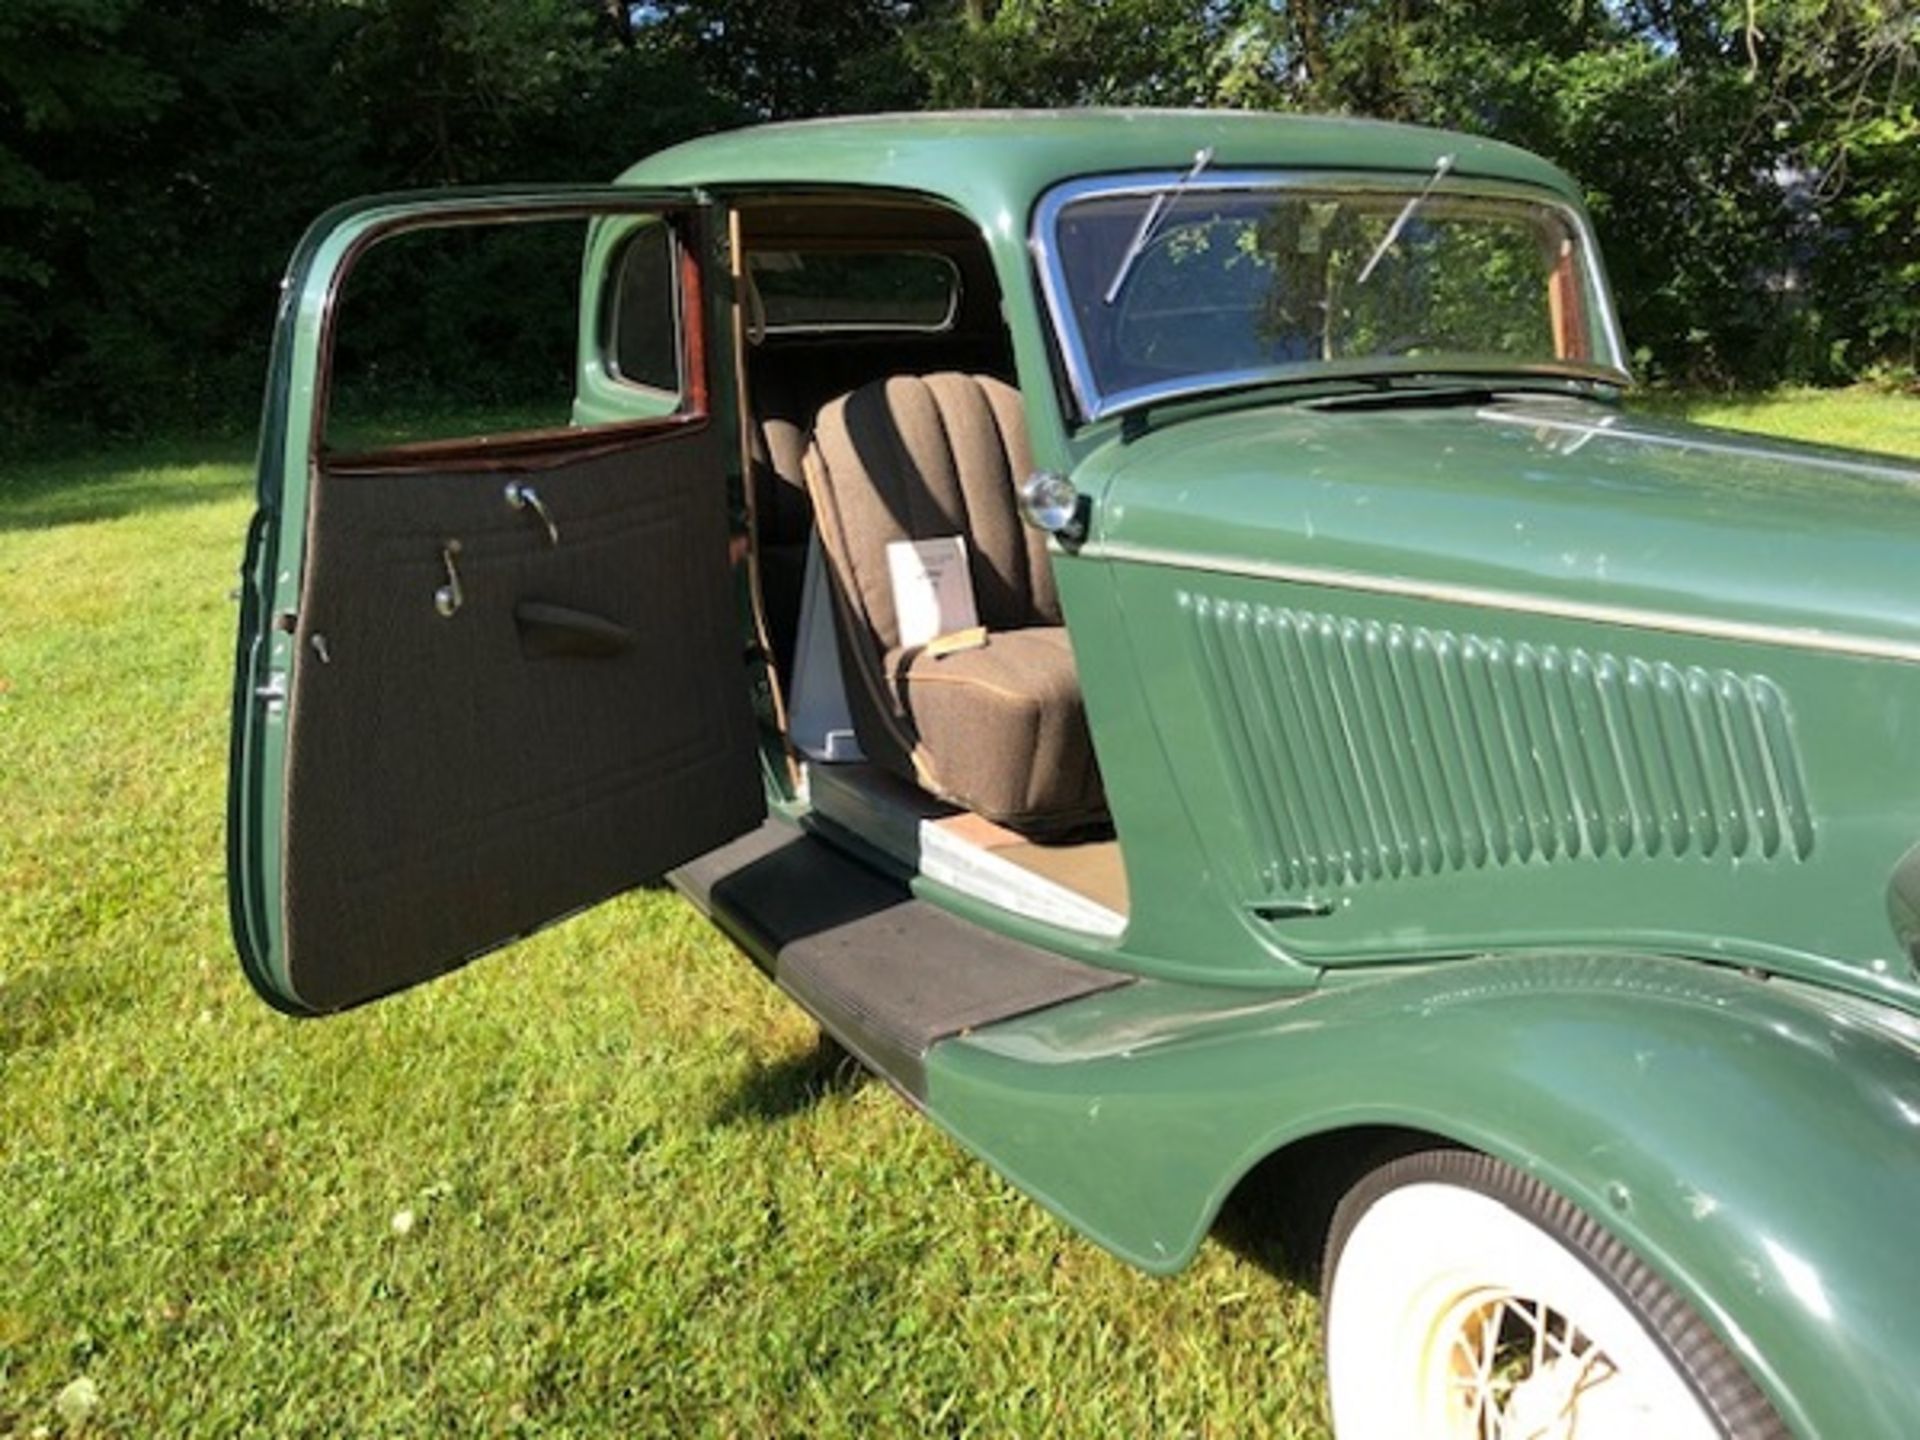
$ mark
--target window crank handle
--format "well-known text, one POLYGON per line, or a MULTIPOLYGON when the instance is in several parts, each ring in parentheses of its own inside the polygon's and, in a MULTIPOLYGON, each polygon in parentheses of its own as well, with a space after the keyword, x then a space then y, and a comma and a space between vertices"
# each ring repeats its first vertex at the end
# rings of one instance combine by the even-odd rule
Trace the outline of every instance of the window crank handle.
POLYGON ((507 503, 515 510, 532 512, 544 526, 550 546, 557 547, 560 542, 560 535, 553 517, 531 483, 516 480, 508 483, 504 492, 507 503))

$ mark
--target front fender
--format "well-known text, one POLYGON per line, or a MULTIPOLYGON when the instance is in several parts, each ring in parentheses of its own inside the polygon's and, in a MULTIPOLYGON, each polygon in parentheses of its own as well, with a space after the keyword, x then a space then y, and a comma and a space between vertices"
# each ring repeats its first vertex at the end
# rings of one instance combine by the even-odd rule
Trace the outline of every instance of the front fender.
POLYGON ((1416 1128, 1499 1156, 1546 1181, 1628 1242, 1713 1323, 1802 1435, 1908 1437, 1920 1421, 1920 1261, 1904 1230, 1920 1213, 1920 1046, 1911 1027, 1862 1003, 1694 962, 1623 956, 1528 956, 1453 962, 1290 998, 1259 998, 1146 982, 945 1043, 929 1056, 928 1109, 961 1140, 1049 1208, 1125 1259, 1162 1273, 1188 1261, 1233 1185, 1259 1160, 1302 1138, 1366 1124, 1416 1128))

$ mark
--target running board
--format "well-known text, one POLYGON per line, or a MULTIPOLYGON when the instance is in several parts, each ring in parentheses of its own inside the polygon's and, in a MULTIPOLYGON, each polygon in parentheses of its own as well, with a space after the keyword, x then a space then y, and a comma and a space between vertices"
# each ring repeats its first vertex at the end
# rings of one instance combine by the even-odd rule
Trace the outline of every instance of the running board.
POLYGON ((917 1101, 924 1101, 926 1054, 942 1039, 1130 983, 1130 976, 1089 966, 981 928, 913 896, 906 887, 787 822, 770 818, 760 828, 670 873, 670 882, 743 948, 756 964, 854 1054, 917 1101))

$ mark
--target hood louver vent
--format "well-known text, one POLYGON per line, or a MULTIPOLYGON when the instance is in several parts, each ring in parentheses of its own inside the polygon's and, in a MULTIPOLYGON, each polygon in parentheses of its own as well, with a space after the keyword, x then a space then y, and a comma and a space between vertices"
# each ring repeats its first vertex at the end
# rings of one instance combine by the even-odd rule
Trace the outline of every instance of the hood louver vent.
POLYGON ((1815 832, 1784 694, 1770 679, 1648 659, 1218 600, 1183 592, 1178 599, 1192 626, 1202 688, 1272 892, 1494 866, 1632 858, 1753 863, 1806 861, 1814 848, 1815 832))

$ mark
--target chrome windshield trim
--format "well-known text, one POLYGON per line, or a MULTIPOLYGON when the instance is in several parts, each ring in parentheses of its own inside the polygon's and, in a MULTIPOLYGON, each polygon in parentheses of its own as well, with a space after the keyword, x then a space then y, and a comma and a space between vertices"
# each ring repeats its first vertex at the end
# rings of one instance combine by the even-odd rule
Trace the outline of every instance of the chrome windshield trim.
POLYGON ((1551 618, 1621 626, 1710 639, 1727 640, 1920 665, 1920 644, 1760 622, 1729 621, 1677 612, 1572 600, 1526 592, 1456 585, 1338 569, 1196 553, 1117 541, 1093 540, 1078 552, 1081 559, 1100 559, 1338 589, 1478 608, 1535 614, 1551 618))
MULTIPOLYGON (((1061 212, 1070 204, 1089 199, 1155 194, 1180 180, 1182 171, 1153 171, 1088 177, 1059 184, 1043 194, 1036 206, 1028 246, 1035 261, 1052 332, 1063 360, 1075 407, 1083 420, 1092 421, 1164 401, 1264 383, 1302 383, 1352 371, 1330 371, 1322 363, 1301 363, 1207 373, 1106 394, 1099 390, 1073 314, 1055 231, 1061 212)), ((1553 191, 1524 183, 1459 176, 1455 172, 1433 189, 1436 194, 1473 198, 1522 200, 1557 211, 1579 236, 1589 284, 1610 356, 1590 367, 1564 366, 1566 376, 1630 386, 1624 340, 1596 240, 1583 212, 1553 191)), ((1239 170, 1208 171, 1183 189, 1180 198, 1229 191, 1354 189, 1412 193, 1425 183, 1431 172, 1239 170)), ((1447 373, 1446 368, 1409 362, 1366 367, 1366 375, 1393 376, 1447 373)), ((1515 373, 1540 374, 1542 365, 1515 363, 1515 373)))

